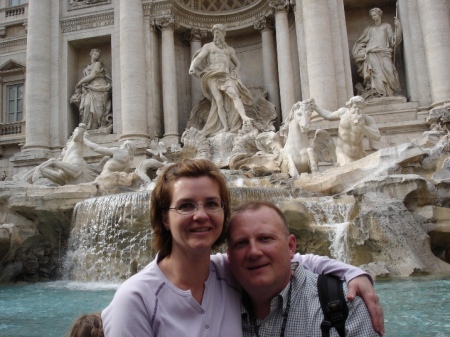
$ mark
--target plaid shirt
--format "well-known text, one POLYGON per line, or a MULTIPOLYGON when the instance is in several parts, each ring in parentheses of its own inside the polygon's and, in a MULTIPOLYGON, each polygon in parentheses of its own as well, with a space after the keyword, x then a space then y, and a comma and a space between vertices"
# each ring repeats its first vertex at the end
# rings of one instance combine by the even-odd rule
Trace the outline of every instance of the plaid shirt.
MULTIPOLYGON (((291 305, 286 325, 285 334, 286 337, 297 337, 301 336, 310 337, 321 337, 322 334, 320 326, 324 316, 323 315, 318 295, 317 280, 317 275, 310 272, 300 266, 296 268, 291 281, 292 283, 291 305)), ((362 299, 358 297, 352 302, 347 302, 349 310, 349 315, 345 323, 346 337, 379 336, 372 327, 372 323, 367 309, 362 299)), ((273 337, 280 336, 282 322, 283 320, 282 316, 287 304, 289 283, 278 296, 272 299, 270 311, 269 315, 263 320, 256 319, 256 324, 258 331, 260 337, 273 337)), ((241 308, 243 331, 244 337, 257 336, 251 318, 243 300, 241 304, 241 308)), ((330 331, 330 337, 340 337, 334 327, 330 331)), ((344 293, 347 294, 347 287, 344 282, 344 293)))

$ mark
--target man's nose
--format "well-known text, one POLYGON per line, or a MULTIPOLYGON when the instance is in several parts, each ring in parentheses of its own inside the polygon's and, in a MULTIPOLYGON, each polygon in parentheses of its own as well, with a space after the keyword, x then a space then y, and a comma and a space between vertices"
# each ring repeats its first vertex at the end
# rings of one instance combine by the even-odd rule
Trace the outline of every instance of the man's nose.
POLYGON ((250 241, 249 246, 248 254, 249 258, 255 258, 261 255, 261 251, 258 244, 253 240, 254 241, 250 241))

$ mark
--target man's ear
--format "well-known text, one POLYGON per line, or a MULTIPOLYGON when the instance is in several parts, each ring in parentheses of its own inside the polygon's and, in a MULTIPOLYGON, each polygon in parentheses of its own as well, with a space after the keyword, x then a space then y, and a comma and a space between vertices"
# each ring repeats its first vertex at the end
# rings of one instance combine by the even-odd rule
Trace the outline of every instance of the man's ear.
POLYGON ((292 259, 296 251, 297 246, 296 243, 296 237, 292 234, 290 234, 288 238, 288 242, 290 253, 290 255, 291 259, 292 259))

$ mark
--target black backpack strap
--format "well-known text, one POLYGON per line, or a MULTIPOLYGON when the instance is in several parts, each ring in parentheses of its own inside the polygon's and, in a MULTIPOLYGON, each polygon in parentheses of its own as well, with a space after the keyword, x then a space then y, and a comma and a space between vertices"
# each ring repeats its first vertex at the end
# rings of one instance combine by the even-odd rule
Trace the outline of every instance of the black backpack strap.
POLYGON ((348 316, 348 309, 343 289, 343 281, 331 275, 318 275, 318 292, 321 305, 324 316, 324 319, 321 324, 322 333, 322 337, 330 337, 330 328, 335 327, 340 337, 345 337, 345 321, 348 316))

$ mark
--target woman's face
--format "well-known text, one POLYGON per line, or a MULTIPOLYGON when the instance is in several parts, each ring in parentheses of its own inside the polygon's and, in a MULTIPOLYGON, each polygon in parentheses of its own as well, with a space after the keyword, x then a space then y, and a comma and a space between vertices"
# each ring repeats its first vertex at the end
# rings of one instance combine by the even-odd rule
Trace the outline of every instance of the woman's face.
POLYGON ((100 55, 101 54, 97 51, 92 51, 91 54, 91 59, 95 60, 95 61, 99 59, 100 55))
POLYGON ((204 204, 213 205, 221 202, 219 186, 211 177, 203 176, 205 177, 187 178, 182 178, 173 183, 172 190, 172 200, 170 206, 171 208, 176 207, 182 208, 187 203, 193 203, 197 205, 197 210, 191 214, 185 215, 180 214, 174 209, 169 209, 163 219, 163 225, 170 230, 172 237, 172 253, 177 251, 187 255, 211 254, 211 248, 222 232, 224 220, 224 212, 222 208, 217 212, 213 213, 205 211, 204 204))

